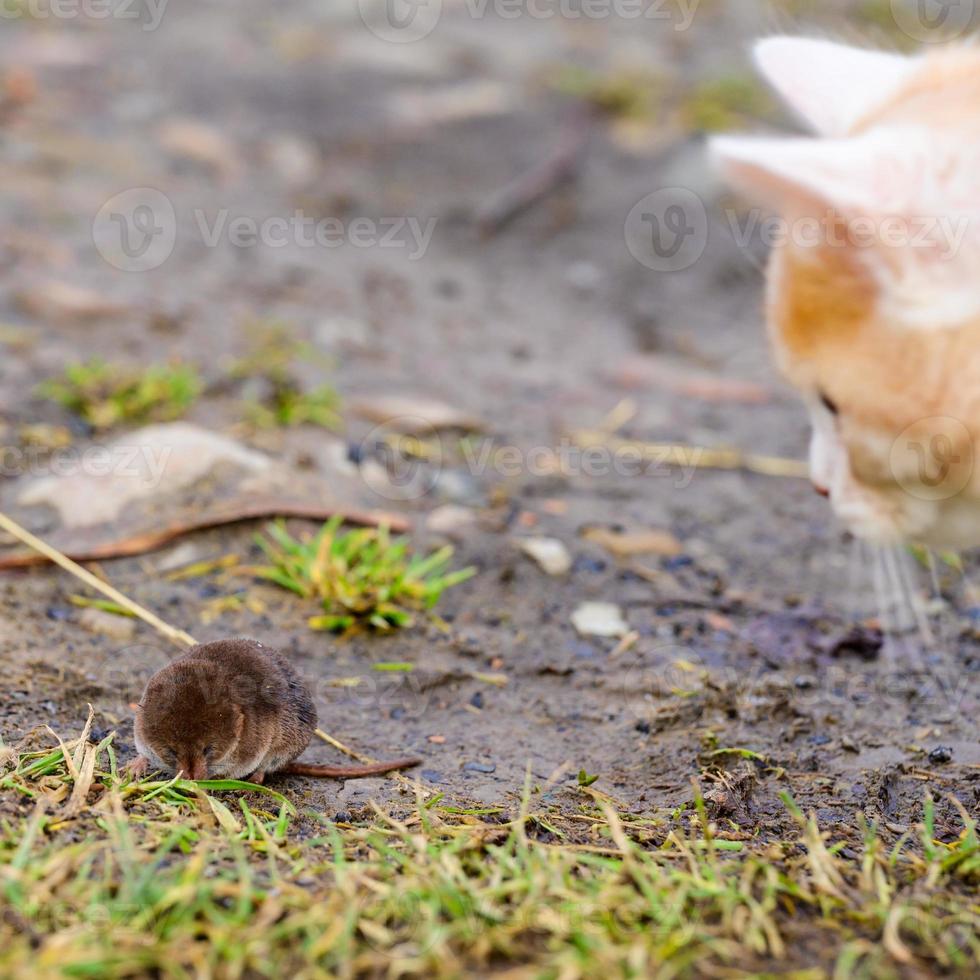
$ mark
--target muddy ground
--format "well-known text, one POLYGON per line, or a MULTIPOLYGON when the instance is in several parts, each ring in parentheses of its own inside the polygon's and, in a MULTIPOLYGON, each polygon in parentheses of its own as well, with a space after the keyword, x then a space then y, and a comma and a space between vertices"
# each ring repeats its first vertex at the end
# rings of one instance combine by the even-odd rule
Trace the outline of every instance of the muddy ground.
MULTIPOLYGON (((722 208, 730 202, 708 172, 691 102, 704 80, 745 75, 747 39, 807 17, 805 6, 703 3, 687 30, 675 6, 667 20, 473 17, 472 6, 447 2, 432 34, 412 44, 381 40, 365 27, 354 4, 171 1, 155 30, 151 19, 4 20, 0 37, 6 92, 1 126, 0 415, 9 447, 27 422, 71 426, 80 448, 92 438, 61 409, 34 396, 36 383, 90 353, 148 363, 178 356, 200 365, 211 387, 188 418, 274 454, 282 473, 321 476, 347 505, 391 509, 411 518, 419 546, 444 540, 426 521, 443 504, 469 509, 475 522, 454 531, 459 561, 480 571, 439 606, 449 626, 338 641, 306 630, 308 609, 286 594, 242 580, 167 581, 163 569, 232 552, 254 559, 253 526, 200 533, 145 557, 106 562, 100 567, 119 588, 202 640, 244 633, 285 649, 315 686, 324 729, 374 756, 419 753, 424 784, 456 801, 513 801, 529 765, 536 783, 573 781, 580 768, 601 778, 596 785, 639 812, 663 815, 691 799, 693 776, 710 789, 716 814, 750 833, 781 834, 786 791, 828 825, 853 825, 856 810, 880 819, 893 838, 919 818, 925 790, 941 798, 940 832, 955 824, 951 792, 975 815, 980 807, 978 604, 965 579, 945 572, 934 644, 907 633, 878 649, 838 642, 876 609, 871 574, 805 480, 659 465, 640 475, 594 472, 573 455, 566 472, 547 472, 538 454, 633 399, 620 436, 804 459, 805 413, 769 363, 760 316, 762 249, 737 245, 722 208), (482 421, 485 432, 466 441, 443 434, 444 464, 423 469, 423 495, 396 501, 356 471, 373 424, 346 412, 342 438, 315 429, 249 434, 221 381, 255 321, 280 321, 333 359, 304 365, 306 381, 331 381, 349 404, 390 393, 435 397, 482 421), (289 217, 298 208, 315 217, 436 220, 430 243, 417 257, 403 231, 390 245, 321 247, 205 244, 195 208, 210 216, 289 217), (150 272, 115 268, 93 245, 93 220, 106 201, 134 186, 163 191, 178 215, 174 254, 150 272), (674 273, 637 238, 634 205, 665 186, 690 216, 705 202, 704 255, 674 273), (509 185, 587 131, 578 176, 492 234, 479 234, 476 217, 509 185), (648 104, 635 118, 583 120, 567 66, 586 78, 629 77, 648 104), (581 535, 588 527, 669 530, 681 543, 680 554, 621 561, 581 535), (570 614, 589 599, 618 603, 639 638, 630 649, 575 633, 570 614), (514 539, 542 533, 563 540, 575 559, 568 575, 552 579, 519 552, 514 539), (123 307, 112 315, 44 310, 49 281, 80 285, 123 307), (265 605, 201 622, 216 593, 246 588, 265 605), (160 131, 189 117, 220 138, 168 149, 160 131), (479 459, 481 446, 516 447, 527 464, 511 470, 479 459), (374 663, 412 663, 411 673, 378 673, 374 663), (715 750, 750 749, 756 760, 715 750), (358 688, 329 685, 356 676, 358 688), (475 677, 505 675, 504 686, 475 677)), ((85 631, 68 597, 79 589, 61 573, 39 569, 0 577, 1 731, 8 743, 41 724, 73 733, 92 704, 126 756, 131 749, 131 702, 171 650, 143 626, 127 640, 85 631)), ((291 779, 277 788, 328 815, 401 795, 394 783, 324 784, 291 779)), ((3 503, 41 533, 58 531, 54 510, 15 506, 23 475, 7 470, 0 485, 3 503)), ((822 4, 820 29, 859 35, 885 29, 842 19, 822 4)), ((790 125, 764 106, 744 125, 790 125)), ((325 762, 339 757, 320 744, 308 756, 325 762)))

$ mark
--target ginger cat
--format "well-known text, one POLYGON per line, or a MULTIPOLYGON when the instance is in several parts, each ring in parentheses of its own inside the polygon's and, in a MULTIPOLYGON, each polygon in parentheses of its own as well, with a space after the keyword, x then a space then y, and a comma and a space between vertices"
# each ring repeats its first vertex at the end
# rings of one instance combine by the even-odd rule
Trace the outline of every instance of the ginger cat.
POLYGON ((818 490, 829 495, 836 513, 857 536, 881 544, 911 541, 942 549, 963 550, 980 544, 980 47, 953 47, 914 57, 856 49, 818 40, 774 38, 759 42, 755 52, 760 69, 791 106, 819 135, 805 138, 720 137, 712 141, 712 153, 729 181, 756 202, 781 214, 784 232, 772 255, 768 279, 767 318, 779 365, 807 402, 812 419, 811 474, 818 490))

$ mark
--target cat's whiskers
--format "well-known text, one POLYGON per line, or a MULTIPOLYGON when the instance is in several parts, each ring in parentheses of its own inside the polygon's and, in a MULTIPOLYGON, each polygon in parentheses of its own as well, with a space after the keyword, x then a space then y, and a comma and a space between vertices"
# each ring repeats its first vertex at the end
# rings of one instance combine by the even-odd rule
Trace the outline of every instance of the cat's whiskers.
POLYGON ((889 597, 887 573, 882 550, 880 545, 871 545, 871 564, 873 583, 879 618, 883 630, 887 635, 896 632, 892 624, 889 597))
POLYGON ((856 622, 861 622, 882 614, 878 591, 874 579, 874 552, 863 539, 853 538, 851 569, 849 579, 849 603, 851 619, 856 622), (869 580, 869 566, 872 574, 869 580), (869 591, 873 593, 869 598, 869 591))
POLYGON ((871 545, 871 571, 879 618, 886 642, 886 649, 893 649, 904 659, 920 659, 924 652, 934 649, 936 638, 929 619, 929 612, 916 581, 915 568, 910 565, 911 558, 901 545, 871 545))
POLYGON ((915 559, 904 547, 898 550, 897 559, 901 573, 905 579, 907 592, 909 596, 912 611, 921 640, 925 649, 930 650, 935 646, 936 638, 930 622, 929 607, 923 594, 917 583, 917 576, 918 567, 915 559))

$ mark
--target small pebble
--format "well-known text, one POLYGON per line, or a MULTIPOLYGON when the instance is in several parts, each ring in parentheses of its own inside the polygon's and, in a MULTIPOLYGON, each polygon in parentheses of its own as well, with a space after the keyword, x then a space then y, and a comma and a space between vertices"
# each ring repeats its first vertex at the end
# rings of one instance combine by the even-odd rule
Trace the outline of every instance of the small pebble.
POLYGON ((496 766, 492 764, 487 764, 475 762, 468 762, 464 764, 463 769, 465 771, 487 774, 495 772, 496 766))
POLYGON ((434 533, 457 539, 462 538, 467 530, 473 527, 476 523, 476 512, 471 508, 461 506, 457 504, 444 504, 434 509, 426 519, 426 528, 434 533))
POLYGON ((453 645, 456 652, 463 656, 472 657, 480 656, 483 652, 483 645, 477 637, 471 634, 458 634, 453 641, 453 645))
POLYGON ((482 710, 484 707, 484 696, 482 692, 478 691, 470 698, 470 704, 474 707, 482 710))
POLYGON ((573 573, 579 573, 586 572, 594 574, 598 574, 604 572, 608 567, 608 563, 600 559, 592 558, 588 556, 579 556, 575 561, 572 568, 573 573))
POLYGON ((618 638, 626 635, 629 629, 621 610, 617 605, 605 602, 585 602, 576 608, 571 616, 572 624, 581 636, 593 636, 618 638))
POLYGON ((522 552, 537 563, 539 567, 549 575, 557 577, 567 574, 572 566, 572 558, 567 548, 562 541, 556 538, 542 537, 535 537, 518 540, 517 544, 522 552))

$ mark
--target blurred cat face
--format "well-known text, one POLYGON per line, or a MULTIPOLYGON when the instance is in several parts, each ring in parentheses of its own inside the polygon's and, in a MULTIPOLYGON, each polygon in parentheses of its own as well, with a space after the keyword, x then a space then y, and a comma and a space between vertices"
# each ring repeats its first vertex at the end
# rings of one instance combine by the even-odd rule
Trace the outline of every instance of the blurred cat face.
POLYGON ((777 38, 759 46, 759 62, 787 98, 829 139, 720 139, 713 149, 732 181, 783 215, 786 235, 771 260, 767 308, 770 334, 780 366, 807 403, 812 423, 811 470, 815 487, 829 497, 839 518, 859 537, 880 542, 911 540, 951 550, 980 545, 980 478, 976 465, 980 439, 980 222, 980 172, 970 148, 980 144, 980 51, 964 48, 935 59, 908 59, 818 42, 777 38), (835 105, 834 86, 840 85, 840 105, 835 105))
POLYGON ((980 419, 980 320, 954 329, 931 331, 903 329, 883 313, 878 288, 854 256, 796 252, 784 248, 772 260, 768 317, 774 349, 785 374, 802 393, 812 421, 810 464, 814 486, 829 497, 840 520, 859 537, 880 543, 907 539, 954 551, 980 544, 980 486, 976 482, 977 428, 980 419))

